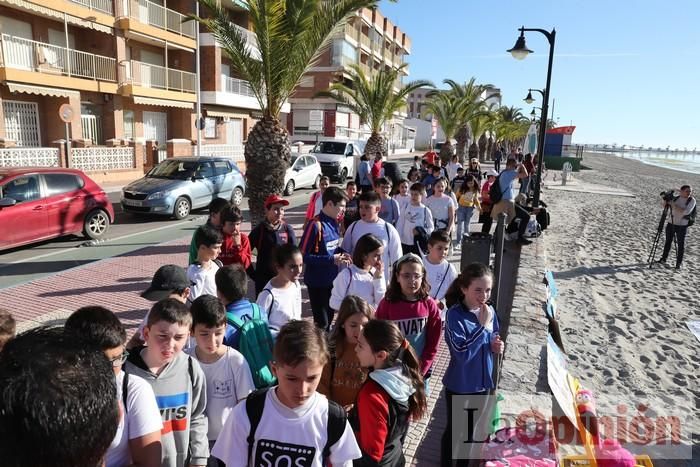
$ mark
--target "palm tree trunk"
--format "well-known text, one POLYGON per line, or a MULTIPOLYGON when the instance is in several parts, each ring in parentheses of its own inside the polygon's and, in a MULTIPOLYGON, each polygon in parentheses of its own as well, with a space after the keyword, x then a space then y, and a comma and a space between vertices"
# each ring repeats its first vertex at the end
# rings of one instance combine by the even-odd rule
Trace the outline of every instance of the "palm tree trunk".
POLYGON ((460 164, 464 165, 466 156, 467 148, 469 137, 469 130, 467 125, 465 125, 460 128, 455 136, 457 142, 456 147, 456 154, 458 157, 460 164))
POLYGON ((474 140, 470 146, 469 149, 469 159, 476 158, 478 158, 479 153, 479 149, 476 140, 474 140))
POLYGON ((387 147, 387 141, 385 137, 379 133, 373 132, 367 142, 364 153, 366 155, 372 160, 378 152, 381 152, 384 158, 387 158, 388 154, 387 147))
POLYGON ((481 163, 485 162, 485 158, 487 145, 487 139, 485 135, 486 134, 482 134, 479 139, 478 142, 478 146, 479 160, 481 163))
POLYGON ((449 138, 447 138, 440 151, 439 156, 442 163, 446 164, 450 162, 454 153, 452 144, 449 138))
POLYGON ((264 209, 263 205, 265 198, 271 194, 279 194, 283 192, 284 177, 291 158, 288 133, 280 121, 269 117, 266 117, 256 123, 249 134, 244 153, 246 162, 247 191, 249 199, 249 208, 251 215, 251 222, 254 226, 264 219, 264 209))
POLYGON ((487 143, 487 152, 486 150, 487 155, 486 160, 493 160, 493 156, 495 152, 495 141, 493 137, 489 136, 487 143))

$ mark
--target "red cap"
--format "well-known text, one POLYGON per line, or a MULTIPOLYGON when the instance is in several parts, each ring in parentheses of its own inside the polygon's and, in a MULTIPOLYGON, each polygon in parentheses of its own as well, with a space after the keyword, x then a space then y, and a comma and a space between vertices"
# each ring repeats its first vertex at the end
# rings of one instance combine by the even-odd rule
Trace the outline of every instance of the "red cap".
POLYGON ((264 207, 267 209, 270 205, 277 204, 281 204, 285 206, 289 205, 289 201, 283 198, 276 194, 271 194, 265 199, 264 203, 264 207))

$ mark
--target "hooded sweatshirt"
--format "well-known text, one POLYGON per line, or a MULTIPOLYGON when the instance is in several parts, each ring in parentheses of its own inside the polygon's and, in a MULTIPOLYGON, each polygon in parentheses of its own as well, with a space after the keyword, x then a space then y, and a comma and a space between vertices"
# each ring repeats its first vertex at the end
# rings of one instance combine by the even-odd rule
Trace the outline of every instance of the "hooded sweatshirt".
POLYGON ((354 408, 350 414, 350 420, 362 453, 362 458, 354 460, 353 465, 357 467, 372 466, 401 466, 405 464, 405 460, 401 443, 407 431, 409 422, 409 398, 415 391, 411 379, 404 375, 401 365, 385 369, 373 370, 360 390, 354 408))
POLYGON ((163 369, 158 375, 151 372, 141 356, 146 351, 146 347, 138 347, 129 356, 125 367, 125 371, 145 379, 153 388, 163 424, 161 434, 162 456, 161 467, 184 467, 189 448, 191 464, 206 465, 209 456, 208 441, 208 425, 205 412, 206 404, 205 376, 197 360, 180 351, 163 369))

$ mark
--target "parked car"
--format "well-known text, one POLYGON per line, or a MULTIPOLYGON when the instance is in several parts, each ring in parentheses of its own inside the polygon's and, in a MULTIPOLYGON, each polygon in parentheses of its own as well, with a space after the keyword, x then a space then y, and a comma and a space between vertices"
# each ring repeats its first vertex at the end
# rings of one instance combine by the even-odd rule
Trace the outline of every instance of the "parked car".
POLYGON ((295 155, 292 156, 291 163, 285 174, 284 187, 284 194, 288 196, 292 194, 296 188, 310 187, 314 189, 318 187, 322 172, 321 166, 314 155, 295 155))
POLYGON ((207 207, 215 197, 229 198, 236 207, 241 204, 246 186, 244 177, 234 162, 228 158, 208 157, 184 157, 167 159, 152 168, 144 177, 129 184, 122 191, 121 203, 125 212, 146 213, 172 216, 179 220, 188 216, 192 209, 207 207))
POLYGON ((344 182, 347 177, 353 177, 355 172, 355 156, 359 157, 362 153, 360 149, 364 147, 359 142, 349 141, 330 140, 317 142, 311 152, 318 159, 323 174, 330 177, 333 180, 344 182))
POLYGON ((90 239, 103 238, 114 219, 114 211, 112 205, 103 189, 81 171, 73 169, 22 167, 22 168, 0 168, 0 250, 75 233, 82 233, 90 239))

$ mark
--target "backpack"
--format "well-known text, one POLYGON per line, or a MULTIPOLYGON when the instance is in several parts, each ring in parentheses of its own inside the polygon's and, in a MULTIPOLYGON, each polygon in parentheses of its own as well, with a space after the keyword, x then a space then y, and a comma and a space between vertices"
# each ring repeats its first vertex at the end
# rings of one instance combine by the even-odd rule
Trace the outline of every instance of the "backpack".
MULTIPOLYGON (((327 440, 322 450, 322 459, 323 465, 329 465, 330 448, 337 443, 345 432, 347 421, 347 416, 344 409, 335 402, 328 400, 327 440)), ((267 393, 267 389, 261 389, 250 394, 245 401, 246 414, 250 423, 250 428, 247 439, 248 449, 248 461, 245 465, 259 465, 251 461, 255 439, 255 433, 263 414, 267 393)))
POLYGON ((244 322, 237 317, 227 314, 226 321, 238 330, 239 336, 239 345, 237 350, 242 354, 249 365, 253 379, 256 388, 266 388, 275 384, 276 380, 269 366, 269 362, 273 360, 272 352, 273 348, 273 339, 268 326, 267 322, 263 320, 259 306, 255 303, 250 303, 253 310, 251 319, 244 322))
POLYGON ((505 191, 500 189, 500 173, 496 178, 496 179, 490 187, 489 190, 489 196, 492 206, 502 200, 503 195, 508 188, 507 187, 505 191))
MULTIPOLYGON (((694 225, 696 219, 697 211, 697 201, 696 204, 693 209, 688 215, 684 216, 684 217, 688 222, 687 226, 689 227, 694 225)), ((687 203, 689 203, 691 198, 690 196, 687 203)))

